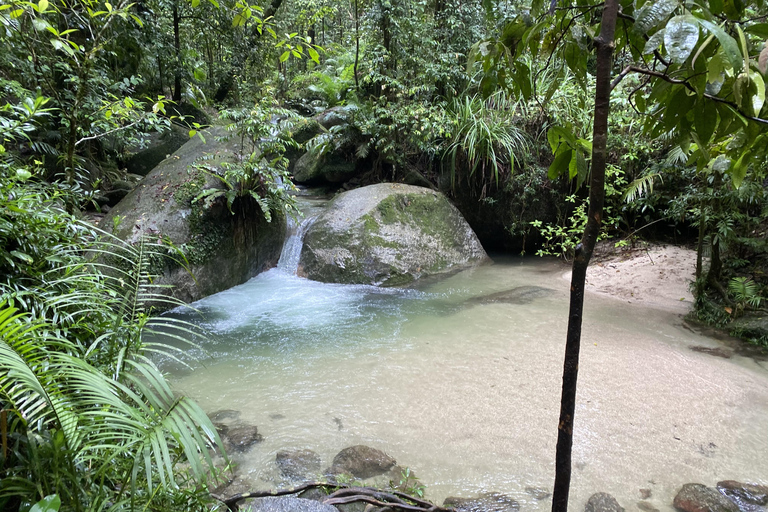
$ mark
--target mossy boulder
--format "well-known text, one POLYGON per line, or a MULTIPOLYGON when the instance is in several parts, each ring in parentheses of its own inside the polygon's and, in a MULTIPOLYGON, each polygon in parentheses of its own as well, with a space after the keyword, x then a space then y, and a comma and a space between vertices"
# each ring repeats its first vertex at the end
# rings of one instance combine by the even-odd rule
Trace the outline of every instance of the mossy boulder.
POLYGON ((385 183, 356 189, 337 196, 309 229, 305 237, 300 259, 300 273, 311 279, 324 282, 367 284, 390 286, 404 285, 424 276, 446 272, 488 260, 487 256, 475 234, 455 207, 441 194, 430 189, 406 185, 385 183))
POLYGON ((214 127, 206 137, 207 144, 198 138, 190 140, 154 169, 101 221, 101 228, 133 244, 144 236, 168 240, 182 250, 189 265, 187 270, 180 265, 166 262, 157 270, 162 276, 155 282, 174 285, 173 295, 188 303, 242 283, 264 270, 277 264, 286 232, 285 223, 281 217, 273 218, 271 223, 266 222, 260 209, 252 200, 236 200, 231 213, 224 202, 216 201, 208 205, 193 201, 203 189, 222 186, 220 181, 194 166, 195 162, 205 157, 206 166, 216 166, 225 161, 234 161, 240 140, 235 137, 228 141, 216 140, 227 133, 220 127, 214 127))

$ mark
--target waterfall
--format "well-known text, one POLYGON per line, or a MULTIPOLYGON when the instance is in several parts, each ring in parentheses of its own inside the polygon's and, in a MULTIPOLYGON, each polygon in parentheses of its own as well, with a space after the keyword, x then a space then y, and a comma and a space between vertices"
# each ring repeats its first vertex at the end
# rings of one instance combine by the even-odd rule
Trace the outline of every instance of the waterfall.
POLYGON ((277 267, 280 270, 291 275, 296 275, 298 268, 300 256, 303 245, 303 240, 304 236, 317 217, 313 215, 298 220, 290 216, 287 217, 288 229, 288 237, 284 243, 277 267))

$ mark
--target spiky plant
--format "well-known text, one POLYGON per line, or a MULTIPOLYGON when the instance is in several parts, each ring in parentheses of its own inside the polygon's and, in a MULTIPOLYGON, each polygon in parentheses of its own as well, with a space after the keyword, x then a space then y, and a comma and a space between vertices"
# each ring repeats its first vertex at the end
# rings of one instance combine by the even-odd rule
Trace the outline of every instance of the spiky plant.
POLYGON ((7 272, 0 284, 0 510, 25 509, 47 496, 58 496, 61 511, 134 510, 168 510, 172 495, 202 496, 182 489, 182 485, 200 488, 213 469, 212 448, 220 442, 215 429, 203 411, 188 398, 175 396, 164 377, 148 356, 154 351, 168 352, 168 347, 147 343, 146 336, 159 328, 181 339, 194 334, 189 325, 153 315, 153 305, 170 301, 151 276, 174 251, 165 244, 144 240, 132 246, 73 219, 41 187, 0 175, 0 206, 0 255, 7 272), (25 239, 18 238, 23 227, 25 239))
POLYGON ((502 93, 498 93, 485 100, 477 96, 466 97, 454 101, 451 111, 455 126, 448 146, 442 156, 454 186, 459 179, 464 178, 468 184, 479 184, 482 188, 489 184, 498 185, 501 177, 514 171, 515 161, 528 152, 529 142, 523 130, 517 126, 514 120, 517 104, 502 93))

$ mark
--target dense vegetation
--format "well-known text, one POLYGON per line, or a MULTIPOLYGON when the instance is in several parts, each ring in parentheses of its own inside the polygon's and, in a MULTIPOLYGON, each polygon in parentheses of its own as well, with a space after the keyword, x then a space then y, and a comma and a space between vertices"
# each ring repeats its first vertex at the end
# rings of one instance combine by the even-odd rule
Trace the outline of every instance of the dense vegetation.
MULTIPOLYGON (((145 144, 145 136, 180 124, 192 136, 205 136, 204 126, 219 115, 242 136, 244 159, 220 176, 223 186, 196 199, 231 203, 238 197, 252 198, 266 217, 292 200, 279 185, 288 175, 289 158, 300 142, 318 158, 334 153, 355 164, 346 186, 393 180, 433 186, 450 194, 490 248, 578 258, 583 229, 596 218, 594 238, 632 246, 641 235, 697 244, 696 316, 718 326, 763 307, 768 293, 768 202, 766 198, 768 128, 765 79, 768 62, 768 14, 762 1, 658 2, 545 2, 429 0, 275 0, 259 7, 240 0, 157 0, 104 2, 97 0, 41 0, 0 4, 0 207, 0 433, 2 437, 0 505, 4 510, 54 510, 191 509, 207 507, 206 479, 215 477, 209 454, 218 440, 212 425, 192 402, 174 396, 148 356, 156 348, 144 342, 145 334, 159 327, 151 312, 162 300, 149 272, 157 258, 186 257, 160 242, 126 246, 80 220, 81 211, 105 205, 104 194, 133 179, 124 170, 126 154, 145 144), (608 63, 610 111, 592 93, 602 73, 592 44, 608 12, 616 17, 608 63), (312 116, 334 106, 342 118, 331 129, 311 132, 312 116), (271 127, 275 118, 289 120, 277 137, 271 127), (604 167, 604 183, 595 181, 598 159, 604 167), (598 204, 586 194, 605 191, 598 204)), ((174 326, 180 337, 194 336, 185 325, 174 326)))

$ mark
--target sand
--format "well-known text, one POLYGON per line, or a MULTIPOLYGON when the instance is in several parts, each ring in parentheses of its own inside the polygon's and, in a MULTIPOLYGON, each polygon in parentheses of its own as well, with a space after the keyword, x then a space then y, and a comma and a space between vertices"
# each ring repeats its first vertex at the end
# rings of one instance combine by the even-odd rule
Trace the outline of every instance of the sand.
MULTIPOLYGON (((587 273, 587 291, 609 296, 625 302, 682 314, 687 314, 693 306, 693 296, 689 286, 694 279, 696 264, 696 251, 688 248, 670 245, 645 245, 639 248, 625 249, 614 249, 612 243, 598 246, 587 273)), ((567 271, 563 277, 569 280, 571 272, 567 271)))

